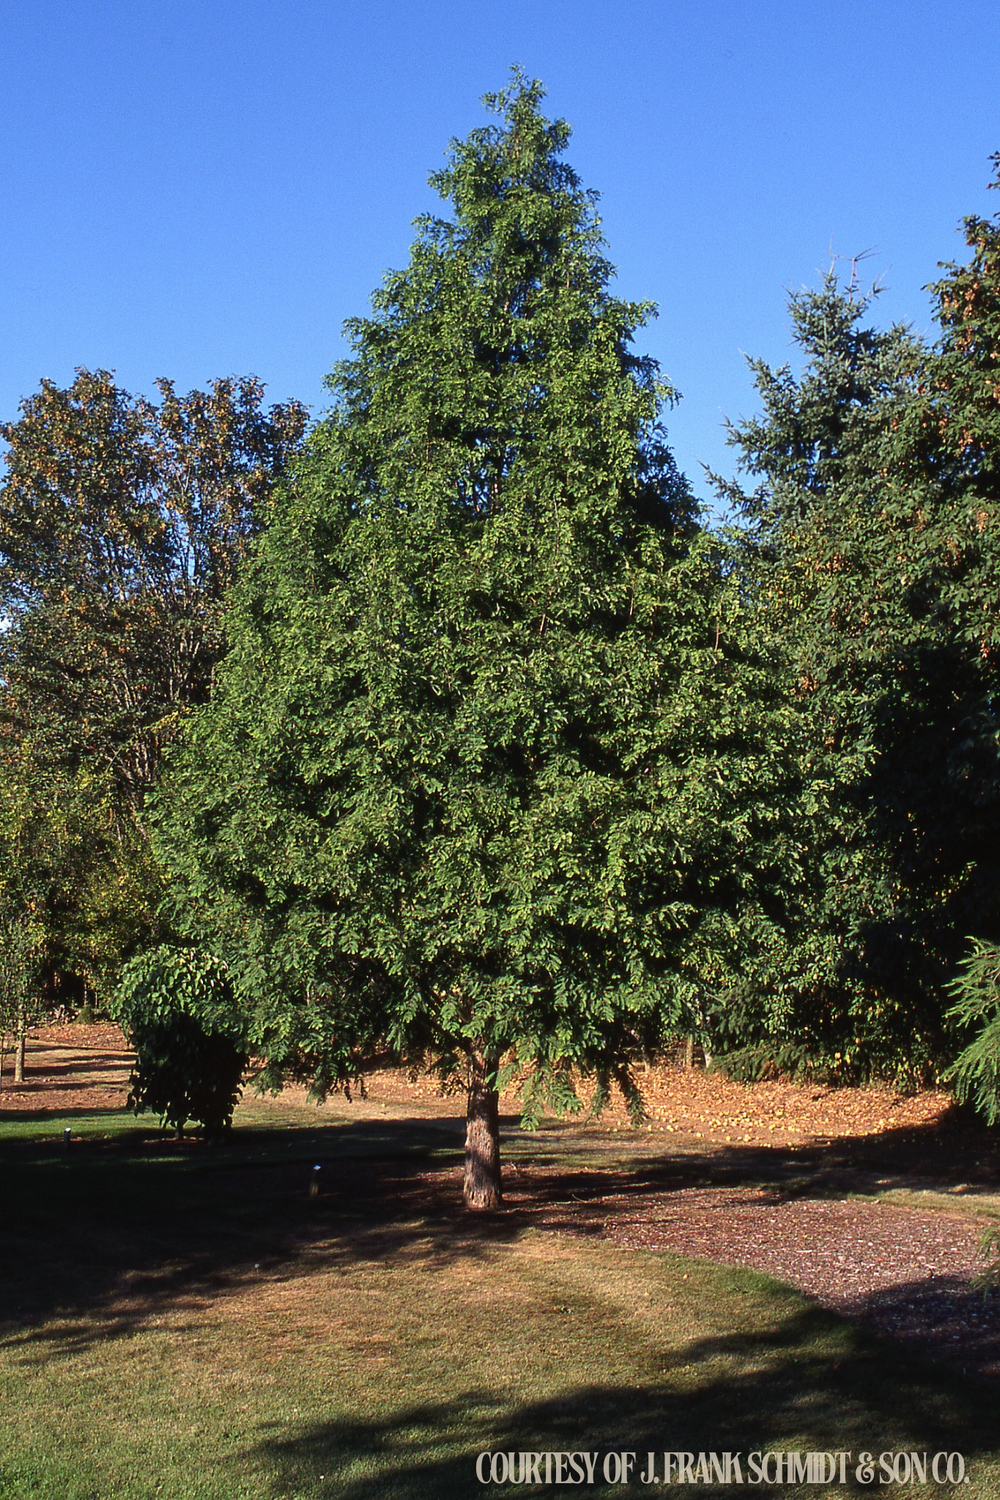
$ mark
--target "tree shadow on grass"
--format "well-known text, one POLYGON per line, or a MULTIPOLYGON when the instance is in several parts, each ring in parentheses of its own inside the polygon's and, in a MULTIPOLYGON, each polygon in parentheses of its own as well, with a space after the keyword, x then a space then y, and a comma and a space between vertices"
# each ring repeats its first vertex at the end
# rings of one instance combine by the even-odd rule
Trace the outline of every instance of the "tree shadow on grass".
MULTIPOLYGON (((61 1144, 63 1133, 63 1121, 67 1119, 85 1120, 95 1124, 102 1122, 115 1127, 116 1133, 120 1132, 122 1119, 122 1108, 114 1106, 97 1109, 85 1106, 64 1106, 54 1109, 17 1109, 4 1107, 0 1112, 0 1131, 11 1125, 30 1123, 40 1125, 56 1122, 59 1126, 58 1131, 52 1131, 51 1142, 61 1144)), ((0 1151, 9 1146, 15 1150, 30 1144, 30 1140, 14 1140, 5 1131, 0 1137, 0 1151)), ((35 1131, 33 1136, 36 1143, 39 1132, 35 1131)))
MULTIPOLYGON (((42 1081, 49 1088, 51 1079, 71 1076, 78 1089, 81 1081, 81 1059, 79 1051, 73 1047, 59 1048, 52 1046, 42 1051, 35 1050, 38 1044, 33 1044, 26 1056, 24 1087, 42 1081)), ((130 1052, 106 1050, 94 1050, 87 1053, 84 1071, 88 1080, 92 1074, 113 1072, 120 1077, 130 1069, 134 1062, 134 1055, 130 1052)), ((5 1059, 4 1079, 0 1092, 1 1101, 10 1085, 10 1063, 5 1059)))
MULTIPOLYGON (((532 1227, 596 1237, 603 1234, 607 1199, 642 1198, 695 1186, 768 1182, 785 1194, 843 1191, 844 1160, 862 1164, 851 1170, 884 1171, 887 1162, 934 1161, 957 1134, 949 1123, 861 1140, 840 1139, 834 1146, 786 1149, 717 1147, 664 1155, 664 1139, 564 1126, 529 1134, 504 1121, 509 1209, 499 1214, 468 1214, 461 1203, 462 1124, 459 1120, 394 1117, 281 1127, 241 1126, 222 1144, 175 1138, 139 1125, 102 1136, 102 1126, 121 1123, 121 1112, 102 1110, 78 1114, 81 1136, 64 1152, 60 1128, 51 1138, 0 1139, 0 1159, 9 1203, 17 1205, 0 1246, 0 1322, 13 1323, 16 1338, 56 1313, 74 1322, 73 1347, 86 1338, 89 1315, 93 1341, 140 1328, 161 1309, 180 1309, 255 1283, 263 1275, 296 1276, 320 1268, 416 1254, 431 1270, 483 1258, 532 1227)), ((973 1290, 951 1287, 952 1308, 969 1313, 973 1290)), ((920 1290, 936 1289, 929 1280, 898 1291, 901 1308, 920 1290)), ((42 1331, 56 1355, 61 1335, 42 1331)), ((968 1139, 968 1122, 957 1120, 960 1135, 968 1139)))
MULTIPOLYGON (((61 1133, 0 1139, 0 1165, 9 1202, 17 1205, 0 1242, 0 1323, 28 1326, 52 1315, 106 1314, 119 1333, 141 1326, 159 1309, 200 1293, 218 1293, 279 1269, 303 1274, 317 1265, 400 1253, 416 1242, 438 1244, 441 1262, 517 1236, 525 1222, 519 1215, 466 1215, 460 1203, 461 1134, 452 1122, 412 1120, 342 1122, 302 1128, 242 1128, 222 1143, 174 1137, 138 1126, 102 1136, 101 1125, 121 1121, 120 1111, 91 1111, 53 1118, 78 1120, 80 1132, 65 1150, 61 1133), (126 1280, 128 1309, 121 1308, 126 1280)), ((38 1124, 38 1113, 25 1111, 25 1123, 38 1124)), ((94 1339, 105 1336, 95 1323, 94 1339)))
MULTIPOLYGON (((973 1500, 1000 1495, 1000 1465, 996 1460, 994 1401, 981 1388, 959 1379, 943 1397, 939 1372, 912 1361, 901 1371, 892 1351, 857 1332, 833 1351, 822 1346, 833 1316, 815 1307, 800 1308, 769 1332, 706 1338, 669 1353, 682 1375, 637 1386, 598 1384, 569 1388, 548 1399, 517 1402, 491 1390, 471 1389, 438 1401, 392 1408, 373 1416, 334 1418, 292 1434, 263 1435, 253 1455, 274 1475, 277 1493, 355 1500, 455 1500, 505 1489, 503 1482, 485 1488, 475 1470, 481 1453, 513 1455, 519 1473, 522 1453, 593 1454, 595 1483, 582 1485, 581 1492, 598 1497, 640 1492, 674 1496, 690 1493, 690 1484, 665 1483, 664 1452, 698 1454, 739 1455, 740 1470, 729 1470, 729 1483, 698 1483, 696 1494, 733 1495, 740 1491, 737 1473, 756 1495, 817 1494, 816 1486, 766 1482, 779 1478, 773 1461, 753 1472, 751 1453, 845 1453, 845 1482, 831 1494, 894 1494, 896 1487, 860 1482, 856 1472, 863 1453, 917 1453, 928 1466, 936 1453, 962 1453, 971 1484, 960 1491, 973 1500), (621 1481, 618 1454, 636 1455, 627 1486, 621 1481)), ((567 1493, 565 1486, 530 1484, 531 1494, 567 1493)), ((509 1460, 499 1460, 496 1479, 501 1482, 509 1460)))

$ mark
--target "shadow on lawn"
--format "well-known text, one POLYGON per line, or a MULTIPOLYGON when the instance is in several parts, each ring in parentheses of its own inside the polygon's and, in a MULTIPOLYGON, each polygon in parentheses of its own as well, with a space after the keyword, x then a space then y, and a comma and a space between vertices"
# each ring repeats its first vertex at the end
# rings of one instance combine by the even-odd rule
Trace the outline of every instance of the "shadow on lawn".
MULTIPOLYGON (((880 1136, 791 1149, 687 1144, 665 1156, 663 1135, 628 1135, 570 1124, 523 1133, 511 1116, 504 1123, 508 1210, 502 1214, 468 1215, 461 1205, 462 1121, 448 1118, 339 1119, 336 1123, 282 1128, 241 1126, 225 1144, 177 1140, 138 1124, 122 1131, 120 1111, 89 1111, 78 1121, 83 1134, 64 1152, 61 1135, 0 1140, 6 1202, 15 1206, 0 1247, 0 1322, 13 1323, 16 1339, 37 1337, 25 1328, 59 1312, 72 1319, 96 1314, 94 1323, 38 1332, 56 1355, 64 1335, 66 1349, 142 1327, 155 1312, 248 1285, 264 1273, 294 1275, 341 1262, 415 1254, 432 1269, 484 1255, 533 1226, 595 1236, 603 1233, 606 1199, 669 1192, 696 1186, 770 1182, 782 1194, 838 1192, 890 1172, 909 1180, 915 1168, 942 1177, 949 1162, 952 1179, 992 1185, 994 1137, 956 1112, 939 1124, 880 1136), (101 1137, 104 1122, 119 1129, 101 1137)), ((940 1288, 951 1299, 957 1316, 966 1315, 977 1294, 967 1287, 940 1288)), ((897 1290, 901 1306, 931 1280, 897 1290)), ((38 1124, 37 1111, 20 1117, 38 1124)))
MULTIPOLYGON (((0 1138, 0 1167, 9 1203, 17 1206, 0 1241, 0 1322, 20 1329, 53 1316, 99 1315, 89 1335, 95 1340, 140 1327, 159 1309, 186 1298, 224 1290, 279 1270, 292 1274, 341 1259, 391 1255, 429 1237, 442 1261, 518 1235, 523 1215, 467 1216, 461 1206, 461 1131, 458 1122, 415 1119, 351 1122, 299 1128, 241 1128, 222 1144, 174 1137, 139 1125, 121 1130, 121 1111, 61 1112, 48 1118, 26 1111, 3 1116, 36 1128, 23 1137, 0 1138), (71 1118, 80 1132, 65 1150, 61 1124, 71 1118), (318 1163, 321 1193, 311 1196, 318 1163), (102 1136, 102 1125, 119 1128, 102 1136)), ((73 1339, 87 1337, 82 1324, 73 1339)))
MULTIPOLYGON (((111 1130, 120 1131, 122 1120, 122 1108, 117 1106, 100 1109, 84 1106, 62 1106, 51 1109, 25 1109, 9 1108, 5 1104, 0 1115, 0 1127, 7 1127, 14 1124, 33 1124, 39 1127, 54 1122, 58 1122, 58 1133, 52 1132, 53 1141, 62 1139, 63 1121, 74 1118, 92 1125, 106 1123, 111 1130)), ((23 1141, 4 1140, 0 1137, 0 1159, 8 1145, 16 1150, 23 1146, 23 1141)), ((36 1139, 44 1133, 40 1128, 31 1133, 36 1139)))
MULTIPOLYGON (((902 1373, 892 1351, 855 1334, 832 1353, 821 1350, 833 1317, 817 1308, 804 1308, 767 1333, 711 1338, 671 1351, 671 1361, 684 1371, 680 1381, 629 1387, 603 1384, 569 1389, 554 1398, 515 1405, 494 1392, 473 1389, 446 1400, 392 1409, 370 1420, 334 1420, 305 1428, 292 1437, 263 1436, 253 1455, 274 1475, 279 1493, 358 1500, 457 1500, 489 1492, 476 1476, 476 1458, 483 1453, 511 1454, 520 1473, 521 1453, 571 1452, 595 1455, 595 1484, 581 1488, 586 1495, 621 1495, 615 1455, 635 1454, 629 1493, 687 1494, 689 1486, 665 1485, 664 1452, 740 1456, 740 1478, 758 1495, 788 1494, 788 1485, 761 1482, 760 1473, 778 1479, 773 1463, 754 1477, 750 1454, 846 1451, 844 1495, 894 1492, 856 1479, 861 1453, 917 1453, 929 1464, 936 1453, 962 1453, 975 1500, 1000 1494, 996 1457, 994 1400, 981 1388, 957 1378, 943 1398, 939 1371, 911 1361, 902 1373)), ((736 1475, 730 1470, 730 1484, 698 1484, 698 1494, 735 1494, 736 1475)), ((553 1494, 556 1487, 531 1485, 532 1494, 553 1494)))
MULTIPOLYGON (((62 1091, 79 1091, 81 1086, 81 1064, 79 1052, 73 1047, 49 1049, 44 1056, 30 1054, 24 1081, 19 1084, 12 1080, 13 1065, 9 1055, 5 1055, 0 1083, 0 1120, 6 1121, 16 1115, 18 1111, 7 1108, 10 1101, 15 1102, 38 1089, 44 1089, 45 1094, 62 1091)), ((86 1080, 88 1086, 107 1082, 122 1083, 132 1065, 131 1055, 123 1056, 121 1051, 88 1051, 86 1063, 86 1080)))
MULTIPOLYGON (((64 1075, 72 1075, 76 1088, 80 1087, 81 1069, 81 1056, 79 1050, 71 1045, 51 1044, 43 1052, 29 1051, 25 1073, 25 1086, 44 1080, 46 1087, 52 1078, 64 1075)), ((88 1080, 91 1074, 113 1072, 119 1077, 132 1066, 132 1054, 116 1050, 87 1049, 85 1069, 88 1080)), ((5 1058, 3 1093, 10 1084, 10 1062, 8 1053, 5 1058)))

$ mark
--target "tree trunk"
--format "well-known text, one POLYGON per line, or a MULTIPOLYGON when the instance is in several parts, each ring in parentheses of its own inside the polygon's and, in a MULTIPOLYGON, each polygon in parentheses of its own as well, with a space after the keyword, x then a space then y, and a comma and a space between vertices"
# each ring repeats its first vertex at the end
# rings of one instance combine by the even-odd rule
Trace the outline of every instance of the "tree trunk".
POLYGON ((498 1209, 502 1206, 499 1130, 499 1095, 492 1083, 495 1078, 495 1068, 490 1068, 481 1054, 476 1051, 470 1061, 469 1074, 464 1182, 464 1199, 466 1207, 476 1210, 498 1209))
POLYGON ((24 1082, 26 1042, 26 1028, 25 1009, 23 1001, 18 1008, 16 1029, 14 1071, 14 1083, 24 1082))

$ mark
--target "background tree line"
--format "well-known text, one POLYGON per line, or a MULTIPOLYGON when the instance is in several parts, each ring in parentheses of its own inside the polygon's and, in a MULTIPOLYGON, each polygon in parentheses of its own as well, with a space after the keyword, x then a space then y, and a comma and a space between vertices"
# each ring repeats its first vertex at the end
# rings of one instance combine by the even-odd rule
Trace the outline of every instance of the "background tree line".
POLYGON ((235 572, 253 536, 266 524, 274 487, 301 443, 307 412, 295 401, 263 412, 261 384, 252 378, 216 380, 210 391, 180 396, 162 379, 159 406, 118 389, 108 371, 81 371, 67 391, 43 381, 40 392, 22 402, 20 420, 0 426, 7 452, 0 506, 0 794, 3 799, 0 918, 6 1025, 41 1007, 80 1007, 113 996, 124 960, 160 938, 164 875, 149 838, 148 805, 166 746, 179 740, 188 713, 207 701, 225 646, 224 607, 235 572))
MULTIPOLYGON (((8 475, 0 500, 0 729, 5 810, 1 940, 33 962, 36 995, 75 983, 116 1004, 139 1036, 181 1015, 227 1047, 224 1087, 166 1087, 141 1065, 133 1096, 175 1119, 225 1120, 248 1052, 272 1082, 293 1074, 321 1090, 350 1083, 376 1055, 427 1061, 468 1090, 467 1202, 499 1203, 498 1089, 518 1078, 528 1112, 579 1107, 577 1079, 590 1078, 595 1107, 615 1082, 640 1110, 631 1064, 670 1035, 696 1029, 731 1068, 919 1081, 946 1073, 995 1112, 998 1063, 997 476, 1000 399, 997 223, 967 220, 971 259, 935 284, 938 343, 871 324, 872 299, 834 279, 790 301, 801 370, 755 367, 762 415, 731 428, 746 484, 715 484, 738 518, 729 531, 711 524, 671 459, 661 420, 673 393, 632 341, 654 309, 613 298, 594 200, 563 160, 569 128, 542 116, 540 86, 520 76, 486 103, 500 122, 472 133, 432 178, 452 216, 420 219, 409 265, 374 294, 372 315, 348 324, 352 353, 330 376, 331 408, 308 432, 296 402, 263 413, 258 383, 229 380, 181 399, 162 381, 160 408, 117 391, 109 374, 82 372, 69 392, 45 384, 5 429, 8 475)), ((177 1077, 194 1055, 185 1032, 177 1077)))

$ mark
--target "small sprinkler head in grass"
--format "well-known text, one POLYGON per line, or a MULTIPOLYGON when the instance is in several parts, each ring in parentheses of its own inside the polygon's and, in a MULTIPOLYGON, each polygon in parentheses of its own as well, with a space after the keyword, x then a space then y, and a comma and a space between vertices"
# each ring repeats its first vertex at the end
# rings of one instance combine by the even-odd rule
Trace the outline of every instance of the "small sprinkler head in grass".
POLYGON ((63 1150, 68 1151, 70 1145, 71 1135, 71 1129, 68 1127, 63 1130, 63 1150))
POLYGON ((313 1167, 312 1179, 310 1185, 310 1197, 313 1198, 317 1197, 319 1192, 319 1175, 321 1169, 319 1163, 313 1167))

